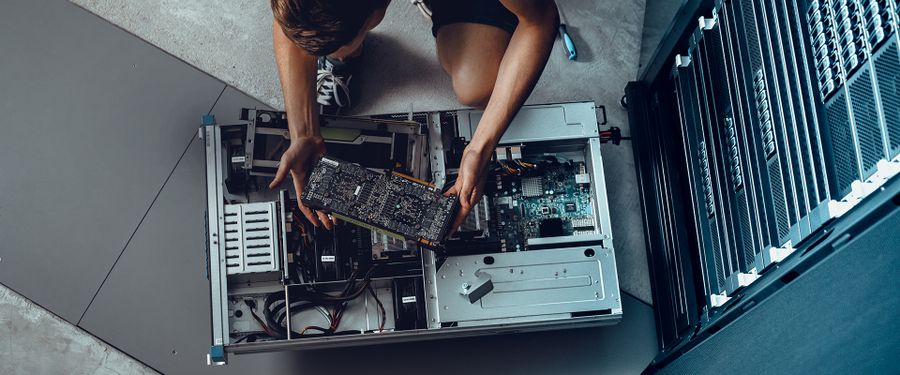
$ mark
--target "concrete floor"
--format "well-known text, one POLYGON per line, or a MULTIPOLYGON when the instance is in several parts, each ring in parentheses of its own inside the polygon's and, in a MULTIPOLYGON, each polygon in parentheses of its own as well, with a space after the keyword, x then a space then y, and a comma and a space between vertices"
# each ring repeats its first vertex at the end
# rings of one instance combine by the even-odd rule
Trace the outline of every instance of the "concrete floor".
MULTIPOLYGON (((0 350, 0 373, 92 373, 106 359, 122 363, 104 365, 110 368, 144 368, 102 341, 107 342, 165 373, 294 373, 297 368, 326 370, 338 363, 346 371, 372 371, 366 364, 383 360, 385 353, 416 353, 411 366, 393 365, 395 372, 445 361, 447 350, 479 361, 446 363, 436 373, 457 373, 477 364, 478 368, 521 373, 635 373, 655 354, 655 335, 650 300, 630 144, 604 148, 620 278, 625 296, 626 319, 615 327, 380 347, 282 354, 238 356, 228 368, 208 368, 200 360, 209 344, 208 307, 195 301, 207 299, 203 265, 197 203, 202 200, 198 143, 193 139, 199 115, 211 110, 222 122, 234 119, 240 106, 281 106, 271 54, 270 27, 265 2, 161 1, 75 1, 121 27, 167 51, 170 56, 72 5, 50 0, 4 2, 0 9, 0 51, 5 57, 0 69, 0 112, 5 114, 0 142, 0 169, 6 174, 0 183, 0 236, 6 240, 0 250, 0 294, 12 302, 0 308, 0 324, 22 319, 10 306, 36 317, 42 327, 67 321, 101 338, 101 342, 70 325, 55 342, 92 343, 93 351, 55 350, 45 368, 32 368, 47 357, 42 351, 0 350), (66 26, 66 34, 43 28, 21 34, 35 20, 66 26), (7 286, 54 313, 38 317, 40 309, 8 290, 7 286), (499 347, 504 356, 481 356, 499 347), (536 359, 509 362, 510 355, 536 359), (359 361, 342 361, 350 351, 359 361)), ((556 51, 530 102, 593 100, 609 107, 610 123, 628 130, 624 110, 617 105, 624 83, 636 75, 644 3, 638 2, 566 2, 562 9, 584 61, 569 63, 556 51), (581 77, 590 77, 597 85, 583 85, 581 77)), ((359 77, 363 100, 354 110, 360 113, 407 111, 415 97, 414 110, 457 108, 446 79, 435 63, 433 42, 424 19, 414 32, 404 32, 408 20, 421 18, 404 2, 394 1, 387 18, 366 48, 373 67, 359 77), (377 64, 389 56, 400 64, 377 64)), ((29 325, 28 338, 48 345, 41 329, 29 325)))
POLYGON ((0 284, 0 373, 9 375, 26 374, 94 374, 98 375, 125 374, 156 374, 157 372, 46 310, 0 284))

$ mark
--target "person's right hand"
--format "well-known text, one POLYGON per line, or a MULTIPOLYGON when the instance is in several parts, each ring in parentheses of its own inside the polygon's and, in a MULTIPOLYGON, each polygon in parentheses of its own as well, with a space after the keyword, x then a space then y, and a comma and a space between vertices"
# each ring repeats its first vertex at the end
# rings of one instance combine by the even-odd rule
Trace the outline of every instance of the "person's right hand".
POLYGON ((269 185, 270 189, 275 189, 290 172, 297 198, 299 209, 314 226, 318 227, 322 224, 331 231, 336 221, 325 213, 313 210, 303 204, 300 198, 303 192, 308 173, 319 158, 325 154, 325 145, 322 137, 317 135, 299 137, 292 139, 290 147, 282 155, 275 178, 269 185))

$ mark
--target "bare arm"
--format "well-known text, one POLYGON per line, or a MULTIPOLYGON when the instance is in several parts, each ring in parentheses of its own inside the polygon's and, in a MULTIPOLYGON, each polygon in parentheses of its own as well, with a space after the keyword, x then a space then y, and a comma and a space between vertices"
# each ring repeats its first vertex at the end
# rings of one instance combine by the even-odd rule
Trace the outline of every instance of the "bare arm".
POLYGON ((461 209, 452 228, 457 228, 471 209, 481 199, 485 168, 491 157, 493 151, 512 120, 533 89, 546 64, 556 36, 559 19, 557 8, 552 0, 501 0, 501 3, 518 17, 519 22, 501 61, 493 91, 472 140, 464 152, 456 184, 447 193, 459 196, 461 209))
POLYGON ((493 149, 520 108, 532 91, 546 64, 556 36, 558 24, 558 13, 554 1, 544 0, 501 0, 501 3, 518 17, 519 22, 501 62, 493 91, 482 118, 471 142, 477 147, 493 149))
POLYGON ((306 52, 286 36, 277 22, 273 22, 273 43, 280 81, 292 139, 303 136, 319 136, 318 119, 318 110, 315 95, 316 63, 317 57, 306 52))
MULTIPOLYGON (((325 153, 324 142, 319 131, 318 109, 315 87, 316 83, 317 57, 307 53, 286 36, 277 22, 273 22, 273 42, 290 134, 291 144, 282 156, 276 176, 269 187, 276 188, 290 172, 298 199, 302 193, 308 171, 319 157, 325 153)), ((315 211, 299 203, 300 210, 312 224, 318 227, 320 223, 331 229, 333 222, 323 213, 315 211)))

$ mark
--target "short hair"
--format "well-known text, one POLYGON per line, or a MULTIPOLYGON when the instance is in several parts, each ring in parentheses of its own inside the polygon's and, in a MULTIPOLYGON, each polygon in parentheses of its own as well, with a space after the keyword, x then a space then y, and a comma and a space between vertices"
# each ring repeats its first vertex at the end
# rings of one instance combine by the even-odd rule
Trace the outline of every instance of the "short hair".
POLYGON ((358 34, 367 18, 376 10, 386 7, 390 0, 270 0, 274 18, 281 27, 286 36, 292 40, 301 48, 314 55, 322 56, 330 54, 352 41, 358 34))

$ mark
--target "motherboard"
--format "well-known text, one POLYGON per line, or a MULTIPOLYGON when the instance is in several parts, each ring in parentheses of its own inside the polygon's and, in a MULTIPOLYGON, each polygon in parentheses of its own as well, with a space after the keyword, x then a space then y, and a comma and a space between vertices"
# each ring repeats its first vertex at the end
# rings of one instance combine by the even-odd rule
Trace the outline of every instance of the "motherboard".
POLYGON ((596 228, 593 212, 590 186, 591 182, 583 162, 567 161, 559 162, 556 158, 538 163, 536 168, 520 175, 506 176, 497 175, 491 188, 492 212, 502 251, 516 251, 527 250, 527 240, 531 238, 540 238, 575 235, 593 233, 596 228))
POLYGON ((309 178, 301 198, 303 203, 313 208, 332 213, 347 221, 407 239, 416 241, 427 246, 437 245, 445 236, 457 210, 458 202, 455 197, 445 197, 433 186, 417 179, 397 173, 381 174, 352 163, 344 162, 332 157, 326 156, 318 161, 309 178))

